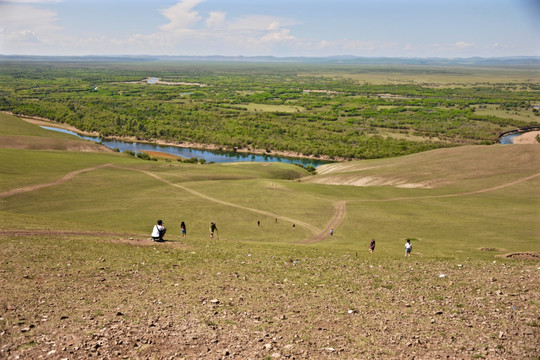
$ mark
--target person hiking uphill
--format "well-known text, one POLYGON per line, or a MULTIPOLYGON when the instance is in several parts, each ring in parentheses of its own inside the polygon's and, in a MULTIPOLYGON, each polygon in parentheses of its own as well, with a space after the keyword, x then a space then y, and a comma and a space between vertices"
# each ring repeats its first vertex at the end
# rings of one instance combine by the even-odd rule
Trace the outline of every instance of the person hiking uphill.
POLYGON ((181 228, 181 232, 182 238, 185 238, 186 236, 186 226, 184 221, 182 221, 180 226, 181 228))
POLYGON ((407 242, 405 244, 405 254, 406 258, 408 256, 410 257, 412 249, 412 245, 409 238, 408 240, 407 238, 407 242))
POLYGON ((163 224, 162 220, 158 220, 156 225, 154 225, 153 230, 151 236, 154 242, 159 241, 163 241, 163 237, 166 232, 166 229, 164 225, 163 224))
POLYGON ((370 249, 371 254, 373 254, 375 247, 375 239, 372 239, 372 240, 369 247, 370 249))
POLYGON ((210 239, 213 239, 214 235, 214 232, 218 230, 217 227, 217 225, 213 222, 211 222, 210 227, 210 239))

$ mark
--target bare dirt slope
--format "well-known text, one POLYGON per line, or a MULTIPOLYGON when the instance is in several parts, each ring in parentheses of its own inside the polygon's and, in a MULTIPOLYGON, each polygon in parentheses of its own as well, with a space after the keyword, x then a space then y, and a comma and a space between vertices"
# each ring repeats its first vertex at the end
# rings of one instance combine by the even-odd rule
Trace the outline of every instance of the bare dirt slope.
POLYGON ((486 177, 499 176, 514 176, 518 174, 528 175, 540 172, 540 144, 534 145, 504 145, 482 146, 466 146, 448 149, 440 149, 398 158, 374 160, 356 161, 321 165, 317 169, 317 175, 303 180, 307 182, 337 185, 366 186, 391 186, 405 188, 436 188, 450 185, 461 182, 465 183, 486 177))

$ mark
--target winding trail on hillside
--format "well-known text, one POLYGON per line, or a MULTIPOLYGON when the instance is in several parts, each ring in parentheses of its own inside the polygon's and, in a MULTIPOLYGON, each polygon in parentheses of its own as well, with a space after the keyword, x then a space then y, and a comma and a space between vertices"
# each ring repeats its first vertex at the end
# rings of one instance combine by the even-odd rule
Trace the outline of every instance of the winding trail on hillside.
POLYGON ((113 164, 109 163, 107 164, 99 165, 94 167, 86 168, 77 170, 69 173, 57 180, 51 182, 31 185, 20 188, 14 189, 0 193, 0 199, 9 197, 23 193, 32 191, 47 187, 61 184, 70 180, 79 174, 111 166, 113 164))
MULTIPOLYGON (((270 212, 232 203, 214 198, 179 184, 174 183, 161 177, 156 174, 146 170, 122 167, 108 163, 93 167, 76 170, 67 174, 58 180, 46 183, 32 185, 14 189, 0 193, 0 199, 9 197, 47 187, 61 184, 83 173, 109 167, 120 169, 140 172, 166 184, 183 190, 203 199, 219 204, 244 210, 279 219, 296 224, 310 231, 315 235, 300 242, 304 244, 311 244, 323 241, 330 236, 330 229, 336 229, 342 222, 346 214, 346 200, 341 200, 335 203, 335 215, 323 230, 303 221, 291 218, 270 212)), ((416 197, 401 197, 385 199, 347 200, 350 202, 385 202, 414 200, 436 198, 442 198, 473 195, 497 190, 518 184, 539 177, 540 172, 532 175, 493 187, 473 191, 450 194, 418 196, 416 197)), ((94 232, 61 232, 62 234, 77 235, 92 235, 103 236, 112 235, 112 233, 94 232)), ((9 232, 10 236, 17 235, 30 235, 21 230, 20 232, 9 232)), ((0 235, 6 235, 6 231, 0 231, 0 235)), ((30 231, 34 234, 39 234, 40 231, 30 231)))
POLYGON ((308 223, 302 221, 266 211, 248 207, 241 205, 236 204, 221 200, 215 198, 204 194, 197 191, 181 185, 174 183, 159 176, 154 173, 145 170, 128 168, 120 167, 116 168, 127 170, 131 170, 141 172, 154 178, 169 185, 183 190, 209 201, 223 205, 257 213, 263 215, 276 218, 296 224, 309 230, 315 234, 320 233, 321 230, 308 223))
POLYGON ((386 199, 366 199, 348 200, 351 202, 386 202, 397 201, 414 200, 436 198, 443 198, 463 196, 478 194, 497 190, 501 189, 521 183, 532 179, 540 176, 540 172, 523 178, 521 178, 511 182, 488 188, 467 192, 449 194, 435 195, 431 195, 411 197, 401 197, 386 199))
POLYGON ((346 214, 346 205, 345 207, 346 201, 344 200, 340 200, 335 204, 336 210, 334 218, 328 223, 324 230, 317 235, 304 241, 300 242, 306 244, 316 243, 324 240, 330 236, 330 229, 336 229, 340 224, 344 218, 346 214))

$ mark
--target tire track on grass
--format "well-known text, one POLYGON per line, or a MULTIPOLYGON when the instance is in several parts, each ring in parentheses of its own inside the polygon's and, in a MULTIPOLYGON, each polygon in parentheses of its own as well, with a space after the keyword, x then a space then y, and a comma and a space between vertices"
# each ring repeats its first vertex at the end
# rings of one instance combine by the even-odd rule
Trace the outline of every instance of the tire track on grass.
POLYGON ((329 237, 330 229, 336 229, 340 224, 344 218, 346 214, 346 206, 345 208, 346 200, 341 200, 336 203, 336 212, 334 217, 327 225, 324 230, 317 235, 309 239, 300 242, 306 244, 316 243, 324 240, 329 237))
POLYGON ((112 162, 107 164, 104 164, 93 167, 76 170, 69 173, 65 175, 61 178, 57 180, 48 183, 36 184, 14 189, 0 193, 0 199, 1 199, 17 195, 23 193, 61 184, 70 180, 76 176, 83 173, 107 167, 112 166, 112 162))

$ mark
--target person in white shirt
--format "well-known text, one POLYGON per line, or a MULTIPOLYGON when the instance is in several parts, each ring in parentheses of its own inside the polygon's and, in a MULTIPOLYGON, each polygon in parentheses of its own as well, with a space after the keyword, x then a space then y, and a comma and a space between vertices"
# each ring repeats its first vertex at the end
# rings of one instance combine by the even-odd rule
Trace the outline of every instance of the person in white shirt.
POLYGON ((158 220, 156 225, 154 225, 153 230, 151 236, 153 241, 155 242, 159 241, 163 241, 163 237, 166 232, 166 229, 162 221, 163 220, 158 220))
POLYGON ((410 243, 410 239, 407 239, 407 241, 405 245, 405 256, 410 256, 411 254, 412 248, 412 244, 410 243))

